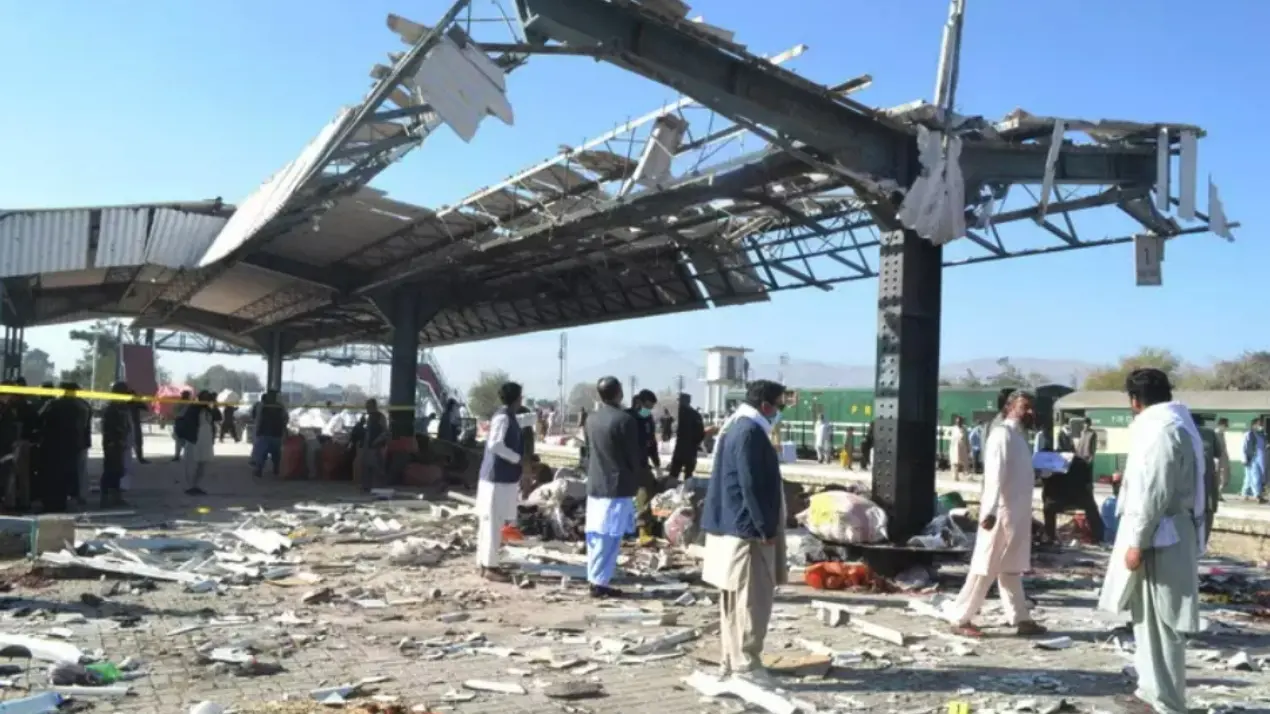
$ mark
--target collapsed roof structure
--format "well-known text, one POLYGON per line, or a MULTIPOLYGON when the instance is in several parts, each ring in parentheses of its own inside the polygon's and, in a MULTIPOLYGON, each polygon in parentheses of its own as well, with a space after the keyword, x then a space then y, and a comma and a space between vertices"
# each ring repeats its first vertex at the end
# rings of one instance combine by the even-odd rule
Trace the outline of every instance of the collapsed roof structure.
POLYGON ((484 36, 494 24, 475 23, 469 0, 460 0, 432 27, 391 16, 388 23, 408 48, 372 71, 377 83, 358 106, 341 111, 302 152, 234 210, 221 203, 0 213, 0 264, 6 325, 33 325, 103 313, 133 315, 137 327, 190 329, 270 356, 270 383, 280 379, 281 356, 355 341, 393 344, 393 402, 413 394, 416 349, 598 322, 765 301, 776 291, 879 277, 878 420, 875 495, 891 514, 897 539, 927 522, 933 484, 933 447, 942 267, 1135 241, 1139 284, 1158 284, 1165 240, 1193 232, 1232 233, 1216 187, 1209 184, 1207 213, 1196 206, 1198 127, 1184 124, 1039 117, 1020 110, 998 121, 952 112, 964 0, 953 0, 934 102, 871 108, 851 96, 872 82, 866 75, 823 86, 783 67, 805 47, 766 58, 754 54, 729 31, 692 18, 682 0, 516 0, 512 40, 484 36), (485 117, 514 121, 506 93, 508 74, 536 54, 587 55, 673 88, 684 98, 436 211, 395 201, 367 186, 370 180, 444 124, 469 141, 485 117), (1087 240, 1076 231, 1077 213, 1112 207, 1135 223, 1118 237, 1087 240), (1018 243, 1004 236, 1014 224, 1037 225, 1050 240, 1018 243))

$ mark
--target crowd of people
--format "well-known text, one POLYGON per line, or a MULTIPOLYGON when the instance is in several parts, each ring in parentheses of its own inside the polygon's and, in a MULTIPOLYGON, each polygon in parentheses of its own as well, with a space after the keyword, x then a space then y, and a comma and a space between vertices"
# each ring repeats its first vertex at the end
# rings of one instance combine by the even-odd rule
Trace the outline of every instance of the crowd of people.
MULTIPOLYGON (((45 389, 62 391, 58 396, 29 397, 21 394, 0 393, 0 494, 6 510, 21 512, 37 511, 52 513, 66 512, 70 505, 85 506, 91 493, 88 453, 93 443, 94 408, 88 401, 78 396, 79 384, 65 381, 59 385, 50 382, 40 385, 45 389)), ((99 485, 100 505, 104 508, 125 506, 122 496, 132 462, 145 463, 140 430, 141 415, 148 407, 125 382, 116 382, 111 391, 121 397, 107 403, 100 413, 102 425, 100 437, 104 456, 99 485)), ((5 386, 26 387, 25 379, 6 381, 5 386)))
MULTIPOLYGON (((1199 631, 1198 566, 1212 521, 1219 458, 1187 407, 1174 401, 1167 375, 1156 369, 1136 369, 1124 387, 1133 415, 1128 458, 1113 507, 1118 525, 1098 607, 1132 621, 1136 643, 1137 691, 1118 700, 1122 711, 1185 713, 1185 645, 1187 635, 1199 631)), ((719 590, 721 661, 724 673, 767 685, 773 681, 761 662, 776 587, 786 580, 785 540, 786 504, 774 432, 784 408, 785 386, 763 379, 748 385, 746 399, 721 427, 700 519, 705 541, 702 580, 719 590)), ((957 598, 943 612, 955 633, 976 638, 983 634, 974 623, 994 582, 1016 635, 1030 638, 1048 631, 1032 617, 1021 577, 1031 569, 1033 489, 1036 477, 1028 435, 1036 423, 1036 397, 1026 390, 1008 390, 999 399, 999 413, 985 427, 981 457, 984 476, 977 535, 968 576, 957 598)), ((669 434, 653 422, 656 396, 643 390, 626 407, 621 382, 606 376, 595 384, 599 405, 585 420, 586 529, 587 575, 593 598, 621 597, 623 593, 611 585, 623 538, 646 536, 639 525, 641 509, 658 485, 651 477, 661 458, 655 442, 669 434)), ((497 561, 502 529, 514 523, 527 439, 532 442, 535 417, 519 418, 523 393, 520 385, 508 382, 499 389, 502 406, 492 419, 481 466, 477 502, 480 527, 477 561, 483 576, 499 582, 510 578, 497 561)), ((683 454, 672 457, 689 470, 704 430, 685 395, 680 397, 679 439, 687 436, 683 454)), ((1092 455, 1090 433, 1078 427, 1066 432, 1074 452, 1092 455)))

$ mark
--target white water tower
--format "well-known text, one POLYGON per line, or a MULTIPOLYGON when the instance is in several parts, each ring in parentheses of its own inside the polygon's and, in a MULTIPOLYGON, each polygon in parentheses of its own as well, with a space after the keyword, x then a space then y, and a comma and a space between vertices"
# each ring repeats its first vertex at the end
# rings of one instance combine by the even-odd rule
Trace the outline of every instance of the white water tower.
POLYGON ((706 396, 702 411, 720 415, 728 413, 726 398, 729 391, 744 387, 749 375, 749 365, 746 356, 751 350, 739 347, 716 346, 706 349, 706 366, 705 370, 706 396))

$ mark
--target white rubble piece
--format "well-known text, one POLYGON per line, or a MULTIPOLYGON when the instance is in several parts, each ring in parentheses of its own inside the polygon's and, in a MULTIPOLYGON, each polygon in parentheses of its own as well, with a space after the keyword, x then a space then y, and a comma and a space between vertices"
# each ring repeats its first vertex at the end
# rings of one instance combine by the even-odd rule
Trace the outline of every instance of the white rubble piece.
POLYGON ((797 714, 800 708, 791 700, 782 696, 776 692, 740 678, 731 677, 725 680, 700 671, 696 671, 682 681, 706 697, 734 696, 749 704, 760 708, 772 714, 797 714))
POLYGON ((276 532, 257 528, 240 528, 231 532, 234 537, 262 552, 269 555, 274 555, 291 548, 293 544, 290 539, 276 532))
POLYGON ((966 234, 964 181, 960 165, 961 137, 931 131, 919 124, 917 142, 922 173, 909 189, 897 215, 904 225, 935 245, 943 245, 966 234))
POLYGON ((217 703, 209 701, 204 701, 195 705, 189 710, 189 714, 225 714, 228 710, 223 706, 217 703))
POLYGON ((1035 643, 1036 648, 1045 650, 1056 651, 1067 649, 1074 645, 1074 641, 1069 637, 1065 636, 1055 638, 1040 640, 1035 643))
POLYGON ((88 557, 77 556, 65 551, 55 553, 45 553, 40 556, 40 561, 50 565, 65 567, 79 567, 106 573, 194 585, 201 583, 209 578, 188 572, 165 569, 112 556, 105 555, 88 557))
POLYGON ((45 639, 19 634, 0 633, 0 648, 19 647, 27 649, 34 659, 53 663, 64 662, 79 663, 84 657, 83 651, 69 643, 45 639))
POLYGON ((50 688, 54 693, 73 698, 119 698, 128 696, 131 692, 131 687, 120 684, 103 686, 55 686, 50 688))
POLYGON ((437 543, 428 539, 413 537, 408 537, 403 540, 397 540, 392 542, 389 548, 389 561, 395 565, 410 566, 436 565, 440 562, 443 556, 442 552, 434 547, 437 543))
POLYGON ((637 646, 631 647, 627 650, 627 654, 638 656, 648 655, 665 651, 696 639, 700 636, 695 629, 686 629, 670 633, 637 646))
POLYGON ((905 639, 903 633, 898 630, 880 625, 858 618, 852 618, 850 624, 852 628, 864 634, 884 641, 897 646, 903 647, 905 643, 905 639))
POLYGON ((491 692, 514 695, 523 695, 527 694, 527 690, 521 685, 516 683, 502 682, 483 680, 466 680, 461 684, 464 688, 475 691, 491 692))
POLYGON ((816 611, 821 621, 828 626, 835 627, 843 625, 850 621, 852 616, 860 616, 870 614, 875 609, 868 606, 851 605, 824 600, 812 600, 810 606, 816 611))

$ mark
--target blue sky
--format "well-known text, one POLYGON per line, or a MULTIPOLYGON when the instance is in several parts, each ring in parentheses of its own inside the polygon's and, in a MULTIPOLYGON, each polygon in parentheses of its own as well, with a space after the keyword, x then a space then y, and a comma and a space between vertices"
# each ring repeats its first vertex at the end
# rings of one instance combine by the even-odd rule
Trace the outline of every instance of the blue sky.
MULTIPOLYGON (((945 278, 943 358, 948 361, 1003 355, 1109 361, 1144 344, 1169 347, 1198 363, 1266 345, 1259 331, 1261 268, 1270 262, 1255 192, 1270 155, 1258 124, 1266 117, 1267 100, 1251 77, 1270 64, 1263 31, 1270 21, 1270 2, 1219 0, 1203 8, 1178 0, 1152 2, 969 0, 957 109, 994 118, 1020 106, 1036 114, 1193 123, 1210 132, 1200 144, 1201 180, 1210 172, 1220 184, 1228 215, 1244 224, 1234 245, 1207 234, 1169 244, 1163 288, 1134 288, 1132 247, 1119 246, 949 270, 945 278)), ((0 85, 7 107, 0 115, 0 207, 17 208, 223 198, 234 203, 292 157, 342 105, 358 101, 369 85, 368 69, 401 46, 383 22, 389 12, 431 23, 449 4, 436 0, 270 0, 84 2, 0 3, 0 85)), ((675 97, 671 91, 608 65, 579 58, 538 57, 508 80, 517 125, 488 122, 470 145, 443 130, 375 182, 395 198, 430 206, 445 204, 675 97)), ((869 72, 875 85, 855 98, 880 107, 930 97, 946 1, 869 2, 804 0, 779 6, 748 0, 697 0, 693 13, 731 30, 756 53, 774 53, 803 42, 811 49, 789 66, 824 84, 869 72)), ((571 363, 578 368, 613 357, 632 344, 664 343, 692 351, 713 343, 739 343, 804 359, 865 365, 873 360, 876 282, 866 280, 822 291, 784 292, 767 304, 596 326, 570 331, 571 363)), ((555 333, 442 349, 441 363, 460 381, 482 368, 505 366, 509 353, 554 361, 555 333)), ((29 331, 29 339, 65 366, 75 356, 63 326, 29 331)), ((300 362, 293 372, 298 379, 369 381, 369 369, 342 370, 300 362)), ((179 374, 226 362, 224 358, 167 354, 160 362, 179 374)), ((1087 238, 1123 229, 1123 222, 1085 221, 1087 238)), ((264 370, 259 359, 228 360, 230 365, 264 370)))

